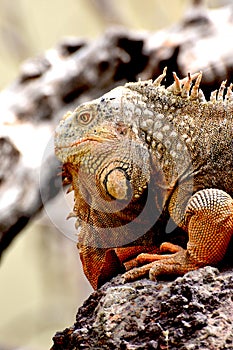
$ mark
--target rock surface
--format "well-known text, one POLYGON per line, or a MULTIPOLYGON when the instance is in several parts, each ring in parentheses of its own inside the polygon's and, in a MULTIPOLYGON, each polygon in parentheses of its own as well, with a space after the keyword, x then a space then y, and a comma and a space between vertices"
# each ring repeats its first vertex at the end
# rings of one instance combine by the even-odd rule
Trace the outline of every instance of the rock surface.
POLYGON ((117 277, 92 294, 78 311, 75 324, 61 332, 56 333, 53 339, 54 343, 52 350, 100 349, 133 349, 137 350, 156 349, 208 350, 233 349, 233 270, 229 269, 220 273, 218 269, 209 266, 189 273, 182 277, 179 277, 173 281, 153 282, 146 279, 125 284, 121 276, 117 277))

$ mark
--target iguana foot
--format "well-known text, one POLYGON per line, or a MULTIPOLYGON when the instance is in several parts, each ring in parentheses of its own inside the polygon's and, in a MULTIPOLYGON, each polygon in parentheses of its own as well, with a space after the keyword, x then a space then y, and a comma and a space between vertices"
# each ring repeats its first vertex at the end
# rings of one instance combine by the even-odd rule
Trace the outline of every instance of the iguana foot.
POLYGON ((163 255, 157 254, 140 254, 137 258, 138 262, 145 265, 128 271, 123 275, 126 281, 134 280, 147 275, 153 280, 160 275, 182 275, 187 272, 208 265, 215 265, 222 260, 225 254, 231 238, 233 234, 233 200, 230 195, 223 191, 218 189, 205 189, 197 192, 190 198, 186 210, 186 222, 189 239, 187 246, 187 250, 169 243, 163 243, 160 248, 161 253, 168 251, 175 254, 167 254, 163 255))
POLYGON ((131 270, 132 268, 140 266, 140 262, 137 258, 144 254, 139 254, 143 251, 146 256, 148 252, 149 253, 151 253, 147 255, 150 255, 159 252, 159 248, 155 246, 132 246, 128 247, 119 247, 114 249, 116 255, 119 260, 124 267, 126 271, 131 270))
POLYGON ((183 251, 183 248, 177 245, 175 245, 169 242, 164 242, 160 245, 159 252, 160 254, 154 254, 142 253, 138 255, 136 259, 137 259, 138 264, 143 265, 141 264, 149 263, 154 261, 166 259, 171 257, 171 254, 167 255, 168 254, 161 255, 162 252, 163 253, 169 252, 170 253, 176 253, 180 251, 183 251))
POLYGON ((189 262, 188 251, 179 246, 168 242, 164 242, 160 247, 160 253, 169 252, 172 254, 151 254, 143 253, 137 256, 137 260, 139 264, 144 266, 138 267, 128 271, 123 275, 125 281, 130 281, 138 279, 149 275, 150 279, 155 280, 157 276, 162 275, 168 275, 172 274, 177 275, 182 275, 187 272, 191 270, 197 269, 199 266, 190 261, 189 262))

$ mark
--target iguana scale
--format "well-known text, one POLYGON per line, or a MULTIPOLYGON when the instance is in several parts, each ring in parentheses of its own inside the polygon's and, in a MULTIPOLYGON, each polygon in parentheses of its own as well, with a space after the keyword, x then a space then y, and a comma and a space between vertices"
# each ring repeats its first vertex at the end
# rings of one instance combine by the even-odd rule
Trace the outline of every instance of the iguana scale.
MULTIPOLYGON (((180 80, 174 72, 174 83, 167 89, 161 84, 166 75, 166 70, 154 81, 140 81, 115 88, 100 98, 83 104, 65 115, 56 130, 55 137, 55 149, 57 157, 63 162, 65 182, 71 184, 75 201, 73 215, 77 217, 77 224, 80 228, 78 245, 85 274, 95 289, 113 276, 127 270, 124 275, 125 280, 132 280, 149 274, 151 280, 162 274, 171 274, 180 275, 208 264, 215 265, 223 259, 232 236, 233 228, 233 102, 232 84, 226 90, 224 81, 219 90, 212 93, 208 102, 199 88, 202 76, 201 72, 180 80), (171 219, 188 237, 187 247, 183 247, 164 241, 159 248, 155 241, 160 228, 166 232, 169 223, 171 219)), ((169 237, 164 233, 162 241, 169 237)))

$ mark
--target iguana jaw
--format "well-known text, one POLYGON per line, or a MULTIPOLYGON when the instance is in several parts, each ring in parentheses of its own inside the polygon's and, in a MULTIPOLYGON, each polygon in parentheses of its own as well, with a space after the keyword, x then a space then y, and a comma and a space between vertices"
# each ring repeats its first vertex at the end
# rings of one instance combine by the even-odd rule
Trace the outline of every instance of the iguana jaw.
POLYGON ((94 149, 98 148, 102 144, 106 143, 106 144, 114 142, 117 138, 114 133, 110 133, 104 132, 106 133, 98 134, 90 133, 79 139, 71 142, 69 140, 60 145, 56 145, 55 152, 57 156, 63 163, 70 162, 75 160, 76 164, 80 163, 83 157, 89 153, 92 153, 94 149))
MULTIPOLYGON (((97 127, 87 133, 81 138, 69 144, 65 144, 56 148, 56 154, 61 153, 59 157, 65 165, 65 175, 70 178, 77 178, 79 182, 83 176, 84 182, 93 175, 93 189, 96 185, 107 200, 115 199, 128 201, 132 194, 135 198, 139 198, 146 188, 150 177, 147 164, 148 160, 147 148, 142 146, 136 138, 132 130, 122 124, 116 124, 114 125, 104 125, 97 127)), ((89 191, 92 192, 92 186, 89 191)))
POLYGON ((81 160, 82 156, 91 152, 92 147, 93 148, 94 144, 102 143, 107 140, 105 140, 97 136, 87 136, 89 137, 84 137, 72 143, 68 143, 59 147, 57 145, 55 149, 56 154, 63 162, 64 163, 69 162, 73 159, 75 154, 75 159, 77 159, 81 160))
POLYGON ((60 139, 60 132, 59 127, 55 135, 55 152, 58 158, 64 163, 71 161, 70 159, 72 156, 72 162, 74 159, 74 155, 76 161, 80 159, 85 155, 94 151, 95 152, 96 147, 98 148, 101 144, 105 144, 110 146, 111 148, 113 143, 119 143, 128 135, 124 134, 126 129, 125 126, 120 126, 109 123, 108 125, 102 125, 94 127, 83 135, 82 137, 76 139, 74 138, 67 138, 60 139))

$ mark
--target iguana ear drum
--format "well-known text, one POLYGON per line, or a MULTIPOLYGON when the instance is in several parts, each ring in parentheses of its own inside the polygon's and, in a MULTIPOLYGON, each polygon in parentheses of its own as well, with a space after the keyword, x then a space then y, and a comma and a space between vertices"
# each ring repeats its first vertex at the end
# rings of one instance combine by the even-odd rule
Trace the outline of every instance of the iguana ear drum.
POLYGON ((125 200, 129 199, 129 190, 131 189, 131 185, 128 179, 127 180, 127 175, 125 171, 120 168, 116 168, 109 171, 104 180, 104 184, 106 191, 112 198, 120 200, 125 200))

